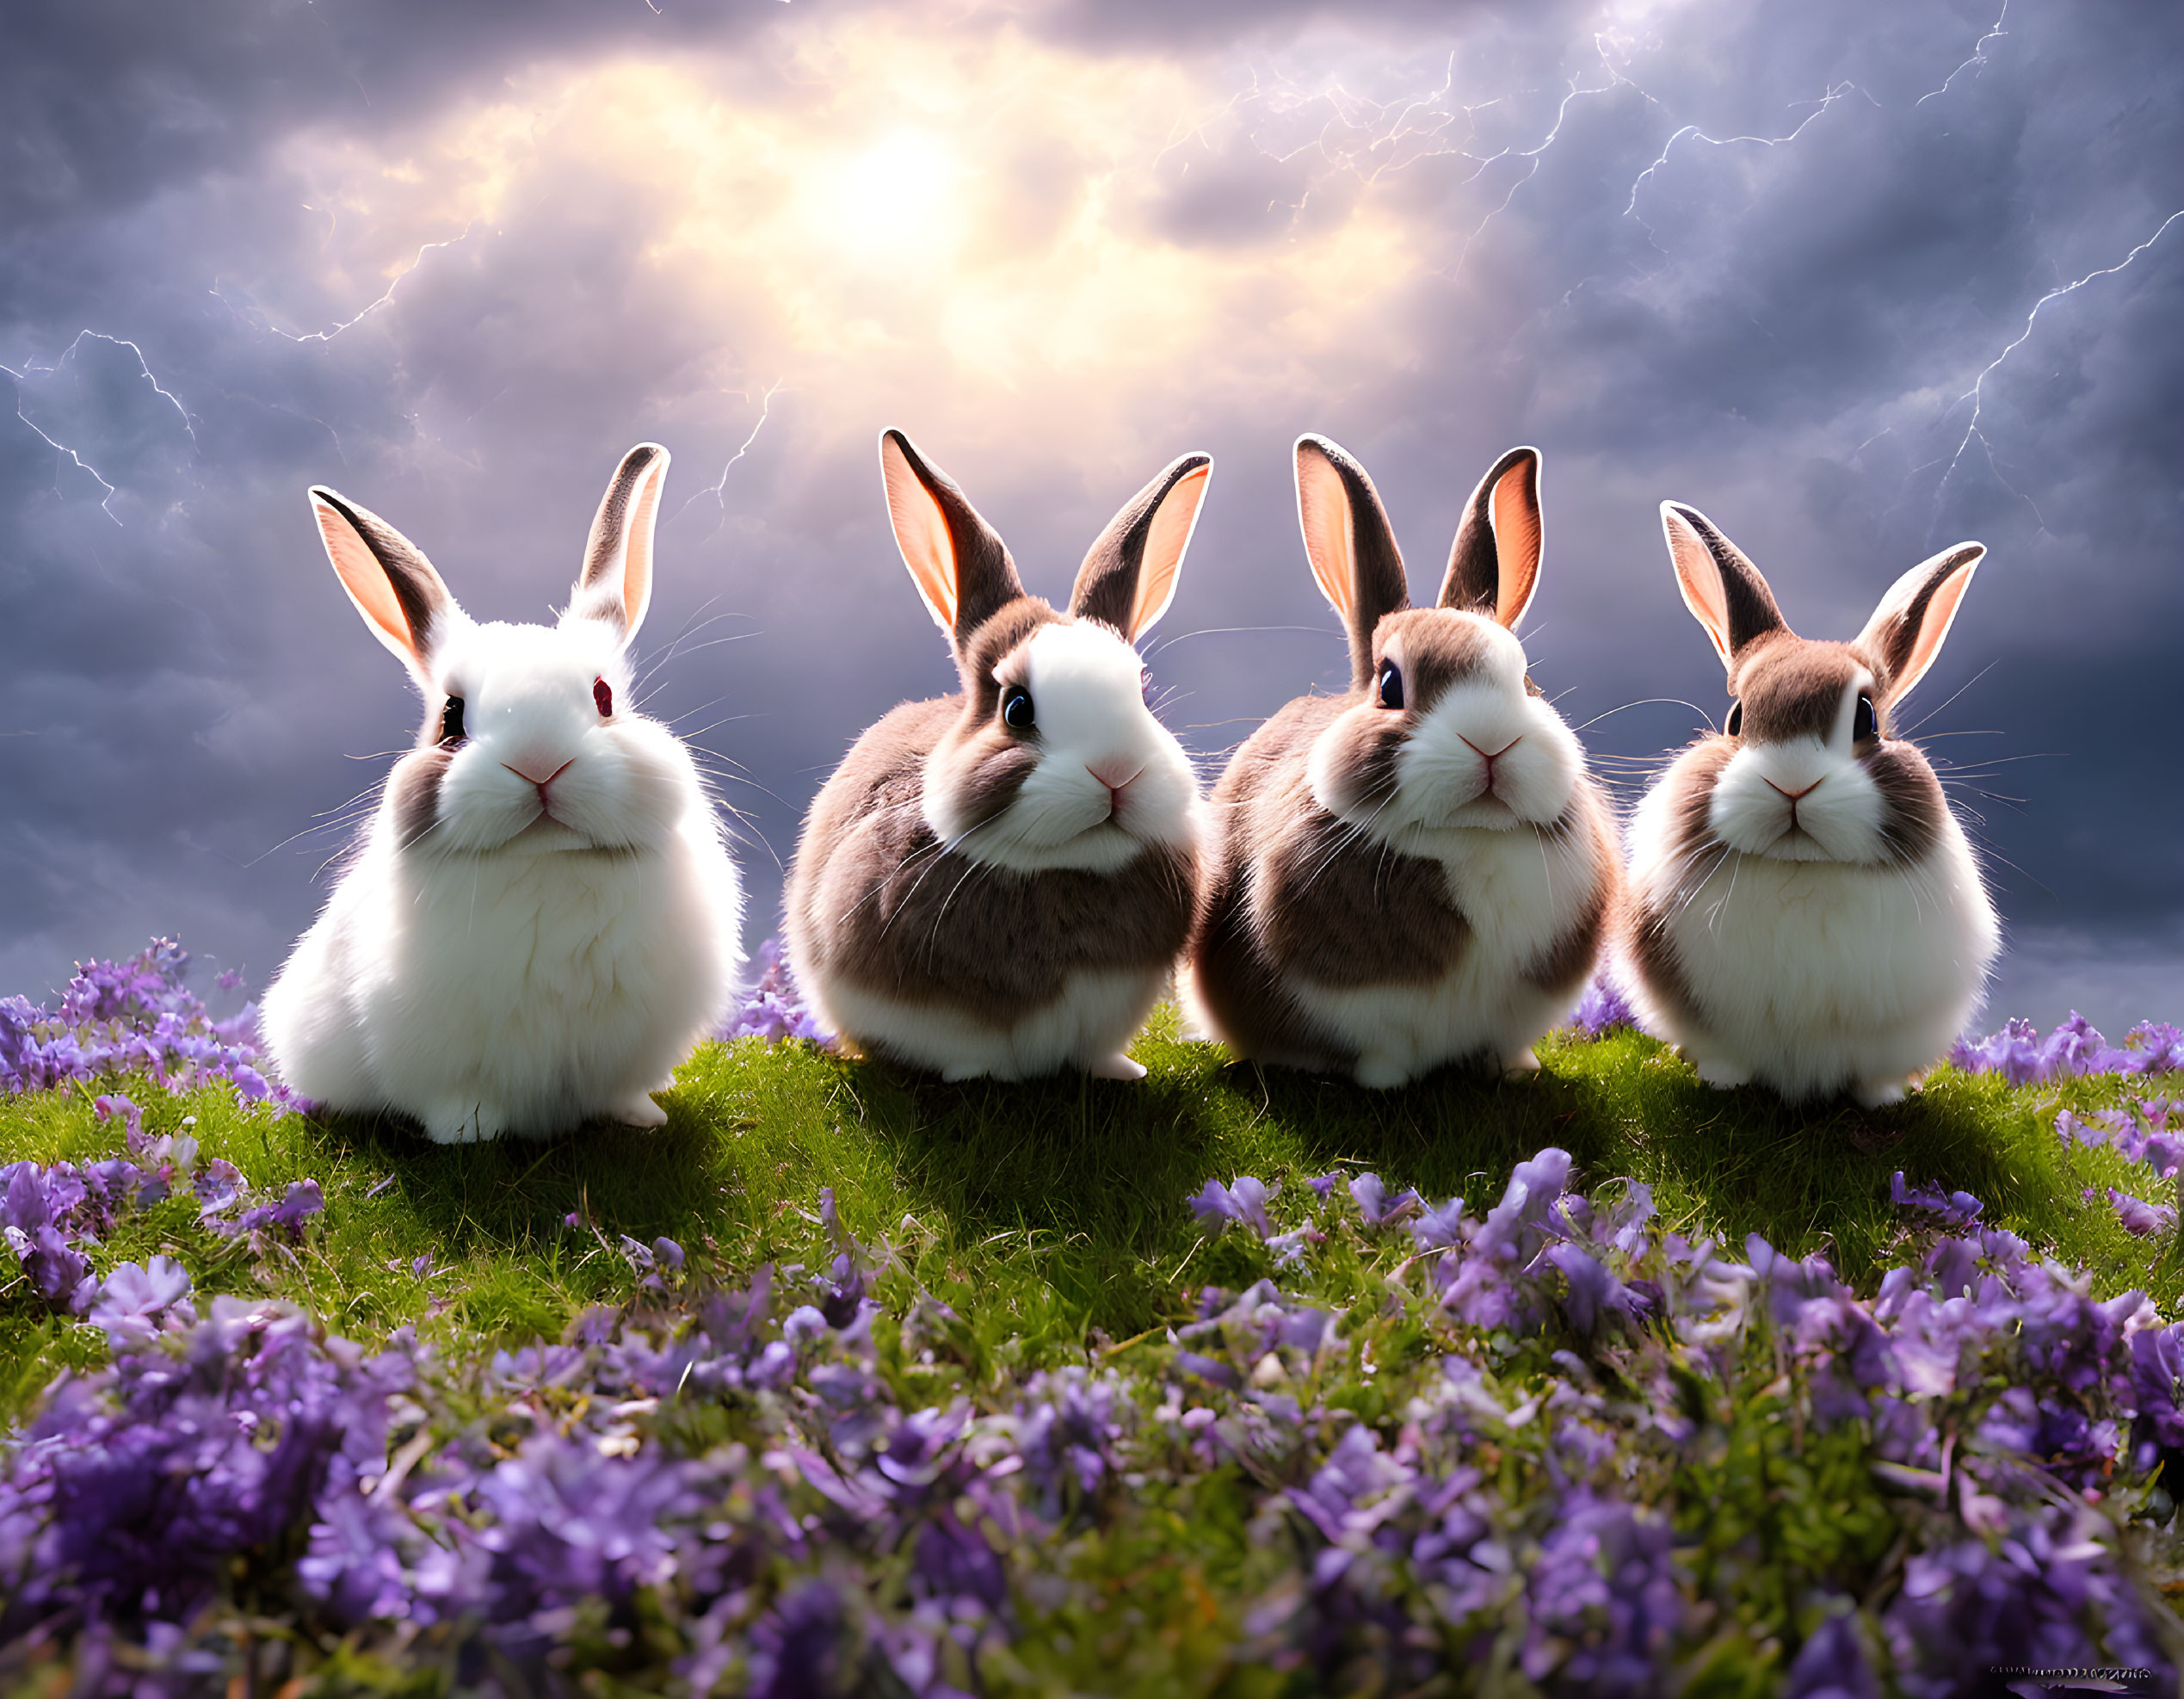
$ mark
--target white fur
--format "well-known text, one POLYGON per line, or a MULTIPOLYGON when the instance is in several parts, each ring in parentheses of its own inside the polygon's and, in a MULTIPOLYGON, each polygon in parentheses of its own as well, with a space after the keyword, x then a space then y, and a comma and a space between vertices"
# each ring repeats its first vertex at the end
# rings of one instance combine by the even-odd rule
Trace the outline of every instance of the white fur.
MULTIPOLYGON (((1638 987, 1650 1026, 1675 1039, 1708 1083, 1725 1087, 1757 1080, 1794 1099, 1848 1088, 1870 1104, 1901 1097, 1908 1079, 1942 1054, 1975 1011, 1999 943, 1998 924, 1973 856, 1953 814, 1946 813, 1938 843, 1922 863, 1903 869, 1867 860, 1868 806, 1853 784, 1841 787, 1842 807, 1814 836, 1860 853, 1852 861, 1782 853, 1768 827, 1749 789, 1714 805, 1713 824, 1763 848, 1711 850, 1697 868, 1673 864, 1673 801, 1687 755, 1644 799, 1631 828, 1633 897, 1647 909, 1675 901, 1680 879, 1697 881, 1669 923, 1669 935, 1691 992, 1706 1012, 1705 1024, 1682 1020, 1638 987)), ((1795 788, 1824 768, 1823 792, 1848 775, 1810 749, 1753 750, 1748 769, 1795 788)))
POLYGON ((620 634, 595 620, 567 618, 558 628, 474 625, 453 614, 430 659, 430 689, 464 697, 467 734, 443 779, 435 828, 406 851, 398 845, 392 799, 384 800, 359 856, 265 996, 262 1028, 283 1078, 302 1094, 343 1110, 392 1109, 416 1117, 439 1142, 553 1134, 598 1115, 656 1126, 666 1118, 649 1097, 724 1016, 732 995, 741 899, 736 873, 689 753, 663 726, 632 712, 620 634), (591 697, 598 677, 614 687, 615 714, 602 720, 591 697), (556 775, 545 791, 509 768, 556 775))
POLYGON ((1402 828, 1382 839, 1403 853, 1436 860, 1443 868, 1449 901, 1473 930, 1454 971, 1433 986, 1387 985, 1339 990, 1293 979, 1286 985, 1303 1010, 1357 1053, 1356 1078, 1367 1086, 1397 1086, 1447 1062, 1484 1055, 1506 1069, 1534 1068, 1532 1043, 1567 1016, 1577 996, 1546 992, 1524 978, 1524 969, 1577 921, 1607 871, 1594 863, 1595 842, 1577 832, 1559 840, 1529 828, 1462 826, 1449 828, 1402 828))
POLYGON ((954 810, 955 800, 929 763, 922 795, 927 824, 939 839, 973 862, 1026 873, 1059 869, 1118 873, 1149 843, 1188 849, 1199 840, 1203 805, 1188 757, 1143 701, 1143 662, 1130 644, 1096 622, 1043 625, 1027 643, 1026 687, 1032 697, 1039 740, 1038 763, 1002 816, 973 830, 954 810), (1120 799, 1094 770, 1121 782, 1120 799))
POLYGON ((1865 766, 1857 758, 1852 735, 1858 694, 1874 689, 1872 677, 1861 671, 1846 689, 1832 731, 1826 739, 1809 736, 1774 743, 1746 742, 1740 745, 1718 777, 1710 807, 1709 825, 1722 841, 1742 853, 1786 861, 1881 865, 1890 861, 1886 805, 1865 766))
POLYGON ((1136 1078, 1144 1071, 1123 1053, 1169 983, 1167 968, 1082 973, 1070 975, 1059 998, 1003 1029, 986 1025, 954 1010, 899 999, 830 978, 823 992, 807 985, 807 993, 825 1023, 953 1081, 979 1077, 1015 1080, 1047 1076, 1070 1066, 1107 1078, 1136 1078))

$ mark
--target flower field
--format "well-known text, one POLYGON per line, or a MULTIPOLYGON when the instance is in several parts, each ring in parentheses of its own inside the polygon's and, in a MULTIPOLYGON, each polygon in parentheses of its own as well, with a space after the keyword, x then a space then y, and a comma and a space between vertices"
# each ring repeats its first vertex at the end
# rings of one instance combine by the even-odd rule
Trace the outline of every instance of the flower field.
POLYGON ((11 1431, 0 1458, 0 1672, 9 1692, 996 1694, 1953 1694, 1996 1687, 1996 1667, 2108 1668, 2127 1690, 2175 1691, 2184 1657, 2174 1490, 2184 1473, 2184 1274, 2175 1247, 2176 1032, 2003 1029, 1891 1111, 1789 1111, 1751 1094, 1710 1094, 1600 992, 1521 1084, 1446 1078, 1385 1097, 1237 1069, 1165 1028, 1138 1047, 1152 1072, 1140 1085, 939 1086, 824 1053, 778 967, 667 1099, 670 1126, 538 1146, 429 1147, 398 1128, 318 1120, 257 1072, 248 1011, 216 1022, 186 987, 180 952, 158 945, 132 963, 91 965, 54 1010, 0 1004, 0 1392, 11 1431))

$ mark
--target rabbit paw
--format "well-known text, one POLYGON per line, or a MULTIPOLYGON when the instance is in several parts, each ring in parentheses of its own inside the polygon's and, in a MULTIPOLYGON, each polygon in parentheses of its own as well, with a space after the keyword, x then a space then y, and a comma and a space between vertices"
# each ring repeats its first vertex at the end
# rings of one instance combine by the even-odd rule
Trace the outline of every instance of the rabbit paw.
POLYGON ((1730 1090, 1749 1084, 1752 1077, 1749 1071, 1718 1059, 1697 1061, 1696 1070, 1702 1083, 1715 1090, 1730 1090))
POLYGON ((1093 1078, 1125 1081, 1134 1081, 1144 1078, 1147 1072, 1145 1066, 1126 1054, 1117 1053, 1089 1063, 1086 1072, 1093 1078))
POLYGON ((1502 1067, 1502 1076, 1504 1079, 1519 1080, 1529 1078, 1537 1074, 1541 1066, 1535 1053, 1529 1046, 1515 1056, 1504 1061, 1502 1067))
POLYGON ((503 1129, 502 1116, 481 1104, 451 1102, 435 1106, 421 1116, 427 1135, 433 1142, 442 1145, 468 1144, 490 1141, 498 1137, 503 1129))
POLYGON ((1907 1095, 1907 1082, 1901 1078, 1890 1078, 1861 1083, 1854 1088, 1852 1095, 1860 1107, 1875 1109, 1903 1102, 1907 1095))
POLYGON ((640 1093, 609 1111, 610 1118, 622 1125, 641 1128, 651 1128, 663 1126, 669 1119, 667 1113, 648 1094, 640 1093))
POLYGON ((1407 1084, 1410 1077, 1409 1069, 1391 1057, 1376 1054, 1366 1054, 1359 1058, 1354 1069, 1354 1078, 1359 1084, 1373 1089, 1382 1090, 1398 1088, 1407 1084))

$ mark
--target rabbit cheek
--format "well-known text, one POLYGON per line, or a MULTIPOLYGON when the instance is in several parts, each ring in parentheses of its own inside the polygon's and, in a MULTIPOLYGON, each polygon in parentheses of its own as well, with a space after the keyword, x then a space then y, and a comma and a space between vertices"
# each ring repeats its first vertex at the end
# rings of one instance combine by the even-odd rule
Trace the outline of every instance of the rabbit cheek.
POLYGON ((969 834, 1002 823, 1038 765, 1039 755, 1035 747, 987 729, 945 740, 928 759, 925 788, 927 824, 943 844, 953 845, 969 834))
POLYGON ((1308 775, 1314 800, 1330 814, 1368 830, 1395 798, 1398 780, 1397 767, 1404 740, 1404 715, 1367 704, 1340 714, 1313 743, 1308 762, 1308 775))
POLYGON ((1915 747, 1901 741, 1883 743, 1861 763, 1881 807, 1877 831, 1885 858, 1903 867, 1925 862, 1943 837, 1947 806, 1937 777, 1915 747))
POLYGON ((453 750, 436 746, 412 752, 398 762, 387 781, 386 806, 393 825, 396 843, 405 852, 427 838, 440 825, 439 806, 442 786, 454 755, 453 750))

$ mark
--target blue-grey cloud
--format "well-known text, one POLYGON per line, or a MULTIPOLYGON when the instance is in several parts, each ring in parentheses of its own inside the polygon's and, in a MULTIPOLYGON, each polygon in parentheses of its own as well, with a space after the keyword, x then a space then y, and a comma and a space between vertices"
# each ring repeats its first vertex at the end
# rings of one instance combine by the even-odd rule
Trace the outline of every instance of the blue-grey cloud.
POLYGON ((534 8, 52 8, 21 22, 0 81, 0 984, 34 989, 161 930, 263 977, 310 915, 350 805, 412 731, 416 703, 324 570, 300 491, 326 480, 402 524, 479 615, 534 619, 565 591, 599 485, 628 442, 653 436, 675 450, 652 626, 655 703, 713 753, 763 920, 809 794, 856 730, 902 695, 948 689, 951 671, 888 541, 870 444, 883 423, 909 428, 1004 530, 1034 587, 1056 595, 1107 513, 1174 453, 1212 450, 1217 481, 1154 662, 1188 744, 1212 760, 1286 695, 1340 678, 1343 656, 1296 544, 1287 445, 1307 428, 1345 441, 1379 480, 1422 590, 1478 472, 1514 441, 1545 450, 1548 563, 1531 631, 1537 673, 1615 770, 1632 775, 1722 705, 1718 668, 1672 590, 1654 510, 1664 495, 1705 507, 1761 561, 1801 629, 1844 633, 1905 565, 1966 534, 1992 550, 1941 662, 1915 699, 1991 855, 2014 940, 1998 1002, 2050 1020, 2074 1000, 2111 1024, 2184 1004, 2184 905, 2173 857, 2184 808, 2158 768, 2183 590, 2174 541, 2184 482, 2184 207, 2183 22, 2122 6, 1761 5, 1710 0, 1665 9, 1058 7, 900 23, 775 5, 648 6, 534 8))

